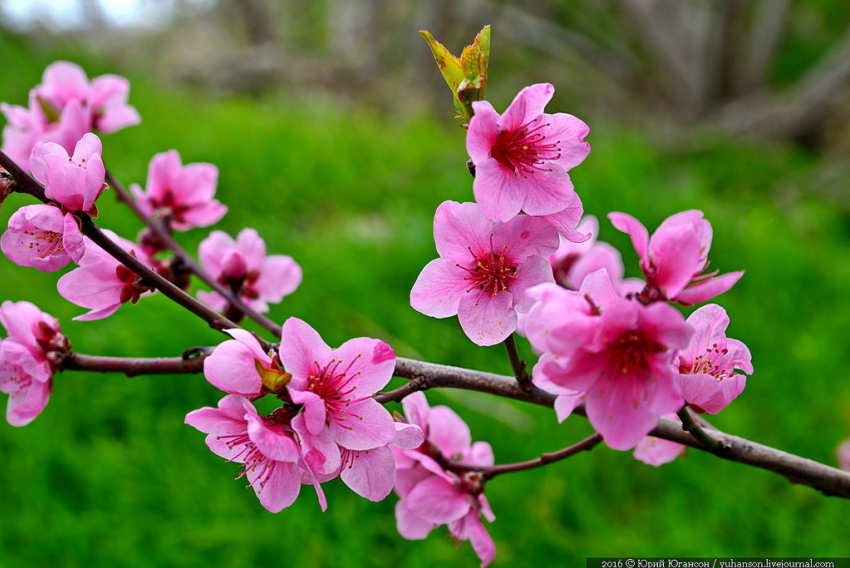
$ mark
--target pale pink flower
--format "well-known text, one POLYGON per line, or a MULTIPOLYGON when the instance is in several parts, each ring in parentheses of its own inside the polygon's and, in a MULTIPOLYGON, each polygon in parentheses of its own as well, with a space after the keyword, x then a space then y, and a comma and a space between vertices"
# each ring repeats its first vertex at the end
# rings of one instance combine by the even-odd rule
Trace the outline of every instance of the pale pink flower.
POLYGON ((505 223, 493 223, 485 218, 475 203, 459 203, 446 201, 437 208, 434 223, 434 238, 440 258, 433 260, 423 269, 411 291, 411 304, 414 309, 430 317, 443 318, 457 315, 465 334, 477 345, 493 345, 506 339, 517 327, 517 313, 526 311, 533 301, 525 295, 525 290, 534 285, 552 281, 552 270, 545 258, 557 248, 557 232, 544 221, 528 216, 516 217, 505 223))
MULTIPOLYGON (((310 469, 320 474, 338 473, 346 456, 344 450, 359 452, 384 448, 396 438, 396 429, 390 413, 372 397, 391 380, 395 365, 395 355, 391 347, 382 341, 363 337, 349 340, 336 349, 330 348, 313 328, 298 318, 289 318, 283 325, 279 355, 282 367, 292 376, 286 386, 292 402, 304 406, 291 422, 301 441, 305 460, 310 469)), ((394 465, 389 463, 389 468, 384 466, 383 473, 391 488, 394 465)))
POLYGON ((54 143, 37 143, 33 149, 30 159, 30 167, 35 178, 45 186, 45 196, 57 202, 70 211, 82 211, 96 216, 97 211, 94 205, 95 201, 108 186, 104 183, 105 170, 101 156, 102 146, 100 139, 93 134, 87 133, 76 144, 73 156, 69 156, 64 147, 54 143))
MULTIPOLYGON (((61 296, 76 305, 91 309, 88 313, 72 318, 78 321, 92 321, 110 316, 126 302, 137 303, 141 296, 149 293, 153 290, 144 283, 139 276, 91 241, 85 237, 85 252, 78 262, 79 266, 59 279, 57 288, 61 296)), ((108 237, 147 266, 151 266, 152 262, 135 243, 119 237, 110 231, 104 230, 108 237)))
POLYGON ((567 171, 581 163, 590 151, 590 145, 583 140, 590 130, 586 124, 572 115, 561 113, 550 115, 542 112, 554 93, 554 87, 549 84, 536 84, 523 89, 501 117, 489 102, 481 101, 472 103, 474 115, 470 122, 467 137, 467 150, 475 167, 474 195, 485 216, 492 221, 508 221, 522 210, 531 215, 550 215, 564 210, 572 200, 575 192, 567 171))
POLYGON ((45 69, 42 82, 30 91, 28 108, 0 103, 0 109, 9 121, 3 132, 3 151, 22 167, 27 168, 30 153, 37 142, 52 142, 60 144, 69 152, 84 134, 93 130, 109 133, 141 122, 137 110, 128 104, 129 83, 125 78, 114 75, 103 75, 89 82, 85 72, 76 64, 58 60, 45 69))
POLYGON ((482 476, 474 472, 460 474, 443 468, 444 460, 453 460, 476 466, 493 466, 492 447, 486 442, 471 443, 470 429, 455 412, 444 406, 430 408, 423 393, 417 392, 405 398, 403 404, 408 422, 421 428, 425 435, 425 443, 416 449, 393 448, 398 468, 395 480, 395 491, 401 497, 395 509, 399 533, 405 538, 412 540, 424 539, 436 526, 447 525, 450 533, 458 542, 469 540, 480 559, 482 567, 486 566, 495 558, 495 544, 481 521, 481 516, 492 522, 496 518, 483 492, 484 484, 482 476))
POLYGON ((285 412, 273 413, 267 416, 259 416, 253 405, 246 399, 237 395, 226 395, 219 403, 217 408, 205 407, 188 413, 185 419, 186 423, 207 434, 206 443, 214 453, 230 461, 243 464, 243 471, 236 479, 246 476, 260 501, 267 510, 275 513, 292 504, 299 494, 302 480, 300 447, 289 424, 289 418, 285 412))
POLYGON ((206 227, 219 221, 228 209, 214 198, 218 176, 218 169, 214 165, 206 163, 194 163, 183 166, 179 154, 175 149, 154 156, 149 165, 147 184, 144 192, 136 183, 130 187, 143 214, 164 219, 177 231, 186 231, 195 227, 206 227))
POLYGON ((839 467, 846 471, 850 471, 850 439, 847 439, 840 444, 836 450, 838 459, 839 467))
MULTIPOLYGON (((203 267, 212 277, 238 294, 247 305, 261 313, 269 311, 269 303, 278 303, 286 296, 295 291, 301 282, 302 274, 301 268, 291 257, 282 255, 266 255, 266 245, 254 229, 243 229, 235 241, 223 231, 213 231, 199 246, 199 257, 203 267)), ((197 296, 215 310, 222 311, 227 310, 227 301, 221 296, 214 292, 199 291, 197 296)))
POLYGON ((657 467, 673 461, 685 452, 686 446, 675 442, 650 436, 646 436, 634 449, 633 456, 638 460, 650 465, 657 467))
POLYGON ((70 349, 68 341, 62 334, 57 320, 28 302, 14 302, 6 301, 0 307, 0 321, 6 330, 9 337, 0 340, 0 391, 10 395, 7 405, 6 421, 15 426, 23 426, 29 423, 42 412, 48 401, 52 388, 52 376, 60 367, 62 358, 70 349))
POLYGON ((650 238, 647 229, 636 219, 624 213, 612 213, 608 215, 615 228, 630 235, 633 245, 640 258, 640 266, 646 278, 646 287, 640 294, 644 303, 666 300, 678 302, 683 305, 691 305, 710 299, 730 289, 743 276, 743 270, 718 276, 716 272, 702 274, 709 267, 708 254, 712 239, 712 226, 704 217, 702 211, 690 210, 675 214, 664 221, 650 238))
POLYGON ((64 213, 56 206, 39 204, 22 207, 9 218, 8 229, 0 238, 0 247, 5 255, 13 262, 21 266, 33 267, 43 272, 53 272, 62 268, 72 261, 79 261, 84 251, 84 242, 76 217, 70 213, 64 213))
POLYGON ((543 363, 542 368, 546 380, 578 396, 583 395, 588 419, 610 447, 623 450, 635 447, 656 425, 660 416, 679 411, 685 403, 673 367, 674 355, 686 346, 694 332, 678 311, 666 303, 657 303, 647 306, 635 300, 623 299, 614 290, 606 273, 603 269, 585 278, 580 292, 557 292, 551 287, 531 291, 541 305, 534 307, 528 316, 529 339, 539 352, 549 351, 559 359, 543 363), (584 297, 588 307, 574 308, 578 297, 584 297), (546 318, 541 324, 531 323, 538 317, 546 318), (559 320, 551 320, 551 314, 560 314, 559 320))
POLYGON ((747 347, 740 341, 726 337, 726 330, 729 324, 729 319, 724 309, 716 304, 710 304, 701 307, 692 313, 686 321, 694 328, 695 333, 688 346, 679 352, 675 365, 678 372, 678 382, 686 402, 699 412, 718 413, 740 394, 746 386, 746 376, 736 373, 735 370, 741 370, 745 373, 752 374, 753 370, 750 353, 747 347))

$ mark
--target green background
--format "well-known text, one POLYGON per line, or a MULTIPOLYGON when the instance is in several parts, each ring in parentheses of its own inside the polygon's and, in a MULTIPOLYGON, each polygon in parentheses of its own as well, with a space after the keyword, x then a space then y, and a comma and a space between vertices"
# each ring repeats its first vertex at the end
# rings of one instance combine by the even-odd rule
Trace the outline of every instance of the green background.
MULTIPOLYGON (((431 234, 432 215, 440 201, 472 199, 462 130, 442 117, 385 115, 320 98, 225 99, 161 87, 133 69, 117 69, 78 48, 37 50, 8 35, 0 35, 0 100, 22 105, 48 63, 60 57, 80 62, 91 77, 116 71, 132 79, 131 101, 144 117, 141 125, 104 137, 104 161, 124 184, 143 183, 152 154, 177 147, 185 163, 206 161, 220 167, 219 197, 231 210, 217 227, 233 235, 246 226, 257 228, 272 254, 290 254, 304 269, 303 286, 270 312, 277 322, 293 315, 307 320, 332 346, 362 335, 386 339, 400 355, 507 374, 510 369, 501 347, 474 348, 453 318, 435 321, 410 309, 407 295, 421 268, 436 255, 431 234)), ((395 532, 395 495, 378 504, 359 498, 337 480, 326 485, 330 509, 322 514, 309 486, 293 506, 276 515, 267 512, 236 477, 239 469, 208 452, 201 433, 182 423, 187 411, 214 404, 223 395, 199 376, 127 377, 68 371, 56 377, 53 396, 44 413, 24 429, 0 423, 0 567, 63 566, 474 566, 479 562, 467 542, 458 551, 441 527, 424 542, 405 541, 395 532)), ((626 239, 603 218, 609 211, 628 211, 653 230, 665 217, 684 209, 701 208, 713 225, 712 268, 747 271, 740 283, 719 299, 732 319, 728 334, 748 344, 756 370, 742 396, 712 421, 723 430, 833 465, 836 445, 850 433, 850 383, 847 379, 847 354, 850 350, 850 219, 846 210, 812 189, 825 167, 820 158, 793 147, 712 138, 690 148, 659 149, 642 132, 599 121, 590 123, 592 154, 571 173, 587 212, 601 218, 600 238, 622 249, 631 276, 638 262, 626 239)), ((498 547, 494 566, 582 565, 586 557, 846 556, 848 503, 790 483, 779 476, 698 453, 656 469, 603 446, 556 465, 494 479, 486 491, 498 519, 488 527, 498 547)), ((203 322, 157 295, 100 322, 72 322, 83 310, 62 300, 55 292, 56 275, 44 274, 1 260, 0 299, 32 301, 58 318, 77 352, 108 355, 176 356, 189 347, 222 341, 203 322)), ((472 393, 431 391, 431 404, 449 404, 469 422, 474 438, 492 443, 498 464, 523 460, 569 445, 592 431, 580 416, 558 426, 552 411, 472 393)), ((132 239, 142 227, 107 193, 99 200, 100 224, 132 239)), ((30 199, 13 194, 2 206, 0 223, 30 199)), ((208 230, 198 229, 179 238, 193 252, 208 230)), ((492 101, 500 111, 510 102, 506 98, 492 101)), ((566 90, 556 77, 538 77, 566 90)), ((567 110, 555 99, 550 112, 567 110)))

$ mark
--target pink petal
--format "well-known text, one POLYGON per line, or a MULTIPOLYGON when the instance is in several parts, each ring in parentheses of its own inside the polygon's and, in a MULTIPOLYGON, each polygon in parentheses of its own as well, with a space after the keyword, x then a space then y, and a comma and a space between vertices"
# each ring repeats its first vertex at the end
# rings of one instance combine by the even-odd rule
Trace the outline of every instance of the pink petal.
POLYGON ((434 476, 424 480, 415 486, 405 499, 407 508, 423 519, 438 524, 446 524, 461 518, 469 512, 470 505, 465 494, 458 492, 456 488, 441 477, 434 476))
POLYGON ((484 216, 492 222, 505 222, 516 216, 522 209, 526 195, 527 187, 520 180, 513 171, 499 163, 496 159, 490 158, 476 165, 476 175, 473 185, 474 196, 484 216))
POLYGON ((300 458, 300 449, 291 434, 285 431, 279 426, 269 426, 264 423, 263 419, 250 412, 247 416, 247 431, 250 438, 260 452, 269 459, 279 462, 286 462, 297 463, 300 458))
POLYGON ((302 411, 297 415, 302 417, 299 421, 306 429, 311 434, 316 435, 321 434, 324 430, 327 417, 325 403, 319 395, 309 391, 303 391, 289 390, 290 397, 295 404, 303 405, 302 411))
POLYGON ((631 238, 632 244, 640 259, 643 265, 649 266, 649 254, 648 249, 649 235, 647 229, 636 219, 628 214, 615 212, 609 213, 608 217, 614 227, 622 232, 627 233, 631 238))
POLYGON ((437 524, 425 520, 407 508, 405 500, 401 500, 396 504, 395 511, 397 522, 397 529, 401 536, 409 540, 418 540, 425 539, 437 524))
MULTIPOLYGON (((575 195, 572 182, 567 172, 558 163, 550 162, 543 166, 544 171, 535 171, 522 180, 526 193, 521 209, 530 215, 551 215, 561 212, 571 204, 575 195)), ((516 178, 517 182, 521 178, 516 178)))
POLYGON ((494 345, 503 341, 516 330, 517 322, 517 314, 513 306, 513 295, 507 291, 501 291, 494 295, 479 290, 475 290, 461 298, 458 310, 459 321, 466 335, 476 344, 480 346, 494 345))
POLYGON ((422 430, 417 425, 398 422, 395 421, 396 435, 390 445, 404 449, 416 449, 426 440, 422 430))
POLYGON ((694 285, 687 287, 675 296, 674 300, 683 305, 691 305, 705 301, 715 297, 729 290, 743 275, 745 271, 737 271, 714 277, 694 285))
POLYGON ((262 390, 262 379, 257 371, 257 360, 267 369, 270 368, 271 360, 259 347, 257 340, 246 331, 240 329, 228 330, 228 332, 237 339, 223 342, 215 348, 213 352, 204 363, 204 375, 209 382, 218 388, 226 392, 250 397, 258 395, 262 390), (254 346, 249 344, 253 341, 254 346))
POLYGON ((553 115, 543 114, 543 120, 551 125, 544 132, 545 137, 550 140, 560 140, 560 158, 555 162, 567 171, 582 163, 589 154, 592 147, 584 139, 589 133, 589 128, 586 123, 572 115, 564 113, 557 113, 553 115))
POLYGON ((343 467, 341 474, 342 481, 357 494, 372 501, 380 501, 387 497, 392 490, 394 482, 395 464, 392 452, 388 447, 380 447, 374 449, 358 452, 347 467, 343 467))
POLYGON ((648 436, 637 445, 633 454, 636 459, 643 462, 657 467, 670 462, 674 460, 685 451, 686 446, 666 440, 648 436))
POLYGON ((545 83, 527 86, 519 92, 500 119, 498 125, 502 131, 513 131, 518 129, 542 114, 545 107, 551 100, 554 94, 554 87, 550 84, 545 83))
POLYGON ((509 290, 513 297, 514 309, 520 312, 527 312, 534 303, 534 300, 525 293, 527 289, 541 284, 550 283, 554 283, 553 271, 551 266, 544 256, 535 256, 527 258, 518 268, 516 279, 511 285, 509 290))
POLYGON ((451 265, 441 258, 437 258, 428 263, 423 269, 413 286, 410 296, 411 306, 422 314, 437 318, 449 317, 457 314, 459 302, 465 293, 469 284, 462 279, 468 274, 458 267, 451 265))
POLYGON ((478 205, 471 202, 459 203, 452 201, 444 201, 436 210, 434 220, 434 237, 437 250, 440 257, 450 264, 459 263, 465 265, 469 263, 473 257, 469 249, 475 250, 486 245, 490 235, 494 230, 494 223, 486 219, 478 205))
POLYGON ((558 234, 550 224, 541 219, 525 215, 516 217, 505 223, 496 225, 492 231, 493 235, 492 242, 494 251, 507 255, 515 262, 521 263, 531 256, 547 257, 557 250, 559 242, 558 234))
POLYGON ((488 101, 477 101, 472 103, 474 114, 469 124, 466 141, 467 152, 475 164, 482 162, 490 157, 490 153, 495 143, 499 133, 498 121, 500 117, 488 101))
POLYGON ((353 395, 361 397, 371 395, 377 392, 387 385, 392 378, 396 361, 395 355, 390 346, 381 340, 363 337, 351 339, 332 352, 331 357, 337 361, 339 369, 345 369, 345 376, 350 377, 346 387, 355 386, 358 391, 353 395))
POLYGON ((578 194, 574 194, 573 198, 563 210, 552 214, 540 216, 540 218, 546 221, 557 229, 569 242, 578 244, 586 242, 594 235, 598 233, 598 226, 593 229, 582 228, 581 226, 577 227, 583 214, 583 206, 578 194))
POLYGON ((477 510, 471 510, 467 515, 457 522, 451 531, 459 540, 469 540, 474 550, 481 561, 481 568, 488 566, 494 560, 496 551, 494 542, 481 521, 477 510))
POLYGON ((245 472, 261 504, 269 511, 275 513, 279 512, 293 503, 299 494, 301 486, 300 473, 297 465, 284 462, 274 462, 272 471, 265 483, 261 486, 259 479, 266 472, 261 468, 250 468, 245 472))
POLYGON ((345 414, 341 416, 329 414, 330 423, 329 431, 336 442, 344 448, 352 450, 365 450, 389 444, 395 437, 395 426, 391 416, 384 406, 373 399, 369 398, 356 402, 351 402, 345 409, 345 414))
POLYGON ((428 434, 428 440, 436 446, 445 457, 451 459, 455 456, 463 456, 469 451, 471 442, 471 435, 468 425, 451 409, 445 406, 436 406, 430 411, 428 434))
POLYGON ((305 322, 297 318, 291 317, 284 324, 282 328, 282 337, 279 349, 279 355, 285 371, 294 375, 290 386, 298 390, 306 390, 306 381, 313 371, 314 361, 321 362, 330 361, 332 350, 322 339, 318 332, 305 322))
POLYGON ((424 393, 418 391, 409 395, 402 400, 402 405, 404 412, 410 423, 416 425, 424 432, 427 438, 428 432, 428 425, 430 412, 430 408, 424 393))

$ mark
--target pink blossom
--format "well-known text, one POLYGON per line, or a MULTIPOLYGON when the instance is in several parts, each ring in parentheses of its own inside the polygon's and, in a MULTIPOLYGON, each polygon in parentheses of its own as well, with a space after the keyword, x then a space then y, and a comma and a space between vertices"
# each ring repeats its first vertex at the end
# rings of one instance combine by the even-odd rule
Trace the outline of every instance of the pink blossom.
MULTIPOLYGON (((149 293, 152 289, 144 283, 139 276, 91 241, 85 237, 85 251, 79 262, 79 267, 62 276, 57 283, 57 288, 61 296, 76 305, 91 309, 88 313, 72 318, 78 321, 91 321, 111 316, 125 302, 137 303, 141 296, 149 293)), ((135 243, 121 238, 110 231, 104 230, 109 238, 149 267, 152 262, 135 243)))
MULTIPOLYGON (((213 231, 199 246, 199 257, 203 268, 214 278, 238 294, 247 305, 261 313, 269 310, 269 302, 278 303, 287 295, 292 293, 300 284, 302 277, 302 270, 291 257, 282 255, 266 255, 266 245, 254 229, 243 229, 235 241, 223 231, 213 231)), ((200 291, 197 296, 215 310, 224 311, 227 307, 227 301, 217 293, 200 291)))
POLYGON ((6 301, 0 307, 0 321, 8 333, 8 337, 0 340, 0 391, 10 395, 6 416, 9 423, 15 426, 23 426, 29 423, 42 412, 48 401, 52 390, 52 376, 59 368, 62 358, 70 349, 68 341, 62 334, 57 320, 28 302, 14 302, 6 301))
POLYGON ((492 221, 507 221, 522 211, 532 215, 550 215, 565 210, 574 196, 573 186, 567 171, 581 163, 590 152, 590 145, 583 140, 590 130, 586 124, 572 115, 561 113, 550 115, 542 111, 555 92, 551 84, 536 84, 523 89, 501 117, 487 101, 472 102, 474 115, 470 122, 467 138, 467 149, 475 167, 474 195, 485 216, 492 221))
MULTIPOLYGON (((673 367, 673 359, 677 351, 687 346, 693 331, 678 311, 666 303, 657 303, 647 306, 635 300, 625 299, 616 294, 604 269, 587 276, 580 292, 557 292, 550 286, 529 292, 539 300, 528 316, 529 338, 537 351, 549 351, 559 359, 546 362, 540 368, 546 380, 578 396, 583 395, 588 419, 610 447, 623 450, 635 447, 656 425, 659 417, 680 410, 684 402, 673 367), (574 308, 578 298, 585 298, 588 307, 574 308), (558 313, 560 319, 552 319, 550 315, 558 313), (543 317, 543 323, 536 323, 535 319, 543 317)), ((535 367, 535 380, 539 371, 535 367)))
POLYGON ((663 300, 674 301, 684 305, 692 305, 709 299, 730 289, 743 276, 743 270, 718 276, 716 272, 702 274, 708 267, 708 255, 712 238, 712 225, 703 218, 703 212, 696 210, 690 210, 675 214, 664 221, 650 239, 647 229, 636 219, 624 213, 610 213, 609 218, 617 229, 628 234, 641 261, 640 265, 648 284, 641 294, 644 303, 663 300))
POLYGON ((72 157, 59 144, 37 142, 30 158, 30 167, 35 178, 45 186, 45 196, 57 202, 71 211, 82 211, 96 216, 97 211, 94 205, 95 201, 108 186, 104 182, 105 170, 101 157, 102 147, 100 139, 93 134, 87 133, 77 143, 72 157))
MULTIPOLYGON (((636 459, 650 465, 657 467, 673 461, 685 452, 687 448, 681 444, 667 440, 651 436, 647 436, 637 444, 634 450, 633 455, 636 459)), ((671 413, 663 417, 679 422, 679 417, 675 414, 671 413)))
POLYGON ((125 78, 114 75, 103 75, 89 82, 85 72, 76 64, 58 60, 45 69, 42 82, 30 91, 28 108, 0 103, 0 109, 7 117, 8 123, 3 132, 3 151, 22 167, 27 167, 30 153, 37 142, 51 142, 59 144, 70 152, 76 143, 84 134, 93 130, 109 133, 141 122, 137 110, 128 104, 129 83, 125 78))
POLYGON ((154 156, 149 165, 147 184, 145 192, 136 184, 131 185, 131 189, 136 198, 140 211, 149 216, 154 216, 167 220, 176 231, 186 231, 195 227, 206 227, 219 221, 228 209, 214 198, 217 184, 218 170, 214 165, 206 163, 197 163, 182 165, 179 153, 175 149, 154 156))
POLYGON ((70 213, 64 213, 56 206, 39 204, 22 207, 11 216, 8 223, 8 229, 0 238, 0 247, 5 255, 13 262, 21 266, 31 266, 43 272, 53 272, 62 268, 72 261, 79 261, 84 251, 84 243, 76 217, 70 213))
POLYGON ((729 319, 724 309, 716 304, 710 304, 701 307, 692 313, 687 321, 694 329, 695 333, 688 346, 679 352, 677 359, 678 382, 686 402, 699 412, 718 413, 740 394, 746 386, 746 376, 734 372, 737 368, 748 374, 753 374, 750 351, 741 341, 726 338, 726 330, 729 324, 729 319))
POLYGON ((448 201, 438 207, 434 222, 434 238, 440 258, 433 260, 423 269, 411 291, 411 306, 427 316, 442 318, 457 315, 465 333, 476 345, 493 345, 506 339, 517 327, 517 312, 525 312, 533 301, 525 296, 525 289, 552 280, 552 270, 545 258, 557 248, 557 232, 544 221, 528 216, 516 217, 505 223, 493 223, 485 218, 475 203, 459 203, 448 201))
POLYGON ((587 215, 576 228, 577 232, 592 235, 589 239, 579 244, 562 237, 557 251, 550 255, 548 259, 553 268, 555 281, 563 287, 573 290, 578 290, 585 276, 601 268, 606 268, 613 282, 618 283, 623 279, 624 269, 620 253, 613 247, 607 243, 597 241, 599 226, 597 219, 591 215, 587 215))
POLYGON ((401 498, 396 507, 397 528, 403 537, 412 540, 424 539, 436 527, 444 524, 448 526, 449 532, 458 542, 469 540, 480 559, 482 567, 486 566, 495 558, 495 544, 481 521, 481 515, 491 522, 496 519, 483 492, 483 476, 474 472, 460 474, 443 468, 440 464, 449 459, 480 466, 493 466, 492 448, 485 441, 472 444, 469 428, 457 414, 445 406, 430 408, 423 393, 417 392, 404 399, 403 404, 407 420, 422 429, 426 437, 425 443, 416 449, 393 448, 397 463, 395 490, 401 498))
POLYGON ((185 419, 186 423, 207 434, 206 443, 214 453, 230 461, 243 464, 243 471, 236 479, 246 476, 260 501, 267 510, 275 513, 292 504, 299 494, 302 480, 300 448, 285 413, 273 413, 267 416, 259 416, 253 405, 244 398, 237 395, 226 395, 219 403, 217 408, 206 407, 190 412, 185 419))
MULTIPOLYGON (((339 473, 341 464, 346 460, 345 450, 356 452, 372 451, 377 454, 386 453, 375 449, 384 448, 396 438, 396 429, 390 413, 372 397, 391 380, 395 365, 395 354, 389 345, 377 339, 359 338, 349 340, 335 350, 327 346, 316 331, 306 323, 296 318, 289 318, 283 325, 279 355, 282 366, 292 377, 286 386, 291 399, 295 404, 304 405, 300 413, 292 419, 292 426, 301 441, 305 460, 310 469, 321 474, 339 473)), ((374 475, 384 475, 385 484, 391 489, 394 463, 376 464, 383 469, 374 475)))

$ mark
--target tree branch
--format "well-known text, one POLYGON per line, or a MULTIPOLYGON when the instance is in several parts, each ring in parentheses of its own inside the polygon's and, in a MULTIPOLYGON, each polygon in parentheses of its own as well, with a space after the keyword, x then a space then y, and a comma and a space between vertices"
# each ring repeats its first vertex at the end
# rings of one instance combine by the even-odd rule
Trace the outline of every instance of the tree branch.
POLYGON ((62 361, 62 370, 92 371, 104 373, 121 373, 129 377, 140 375, 176 374, 190 373, 194 374, 202 372, 204 360, 213 350, 209 347, 187 349, 181 357, 153 358, 136 358, 97 356, 71 353, 62 361))

